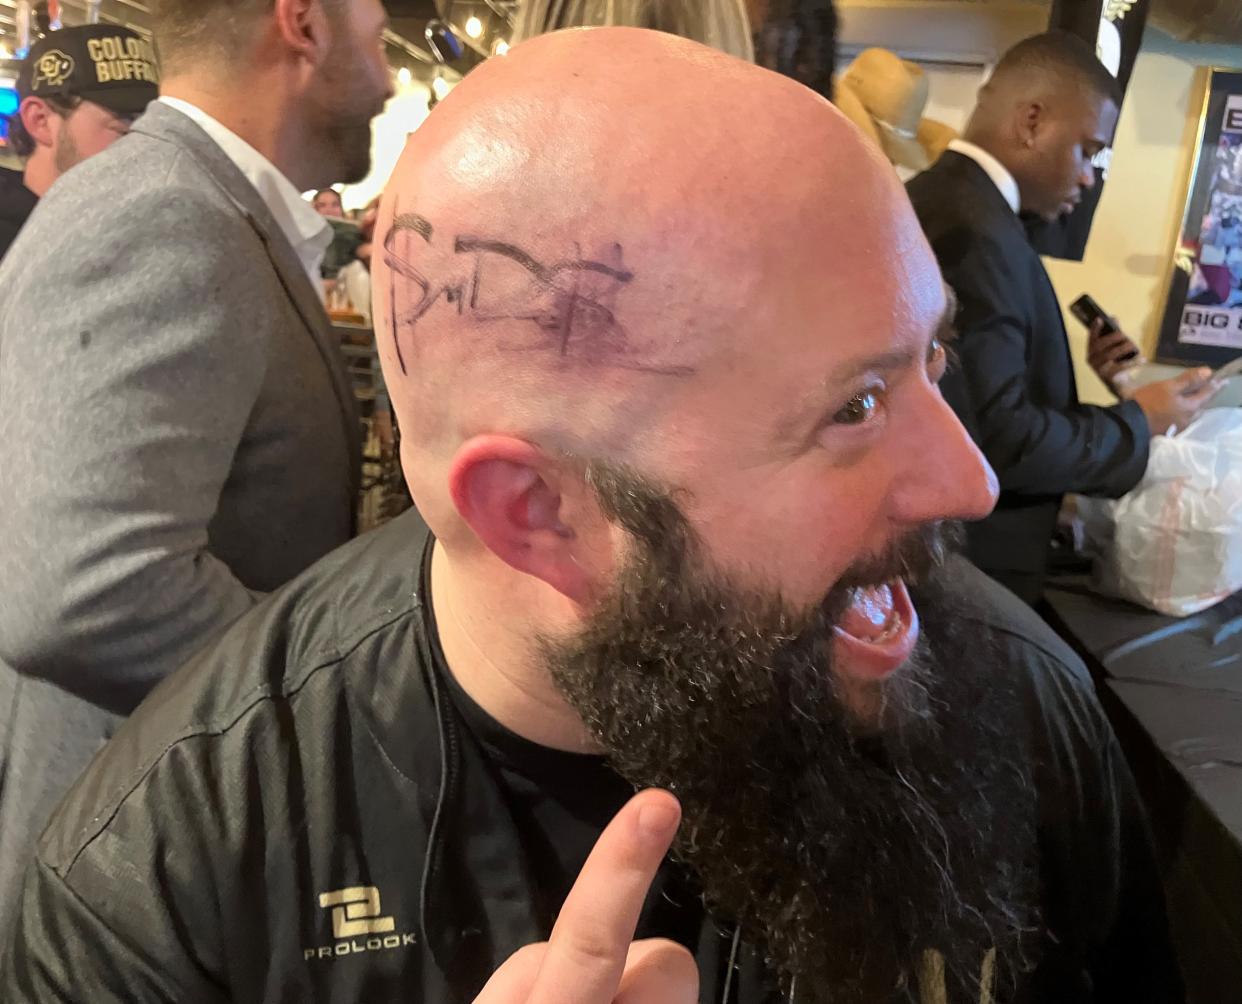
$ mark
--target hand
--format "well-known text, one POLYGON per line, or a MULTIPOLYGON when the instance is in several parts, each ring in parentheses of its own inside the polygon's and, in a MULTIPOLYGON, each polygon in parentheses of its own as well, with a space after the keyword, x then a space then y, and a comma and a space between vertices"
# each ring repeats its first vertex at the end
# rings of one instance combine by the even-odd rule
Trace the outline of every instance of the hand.
POLYGON ((531 945, 514 954, 490 979, 474 1004, 697 1004, 699 975, 692 956, 682 946, 663 940, 632 941, 643 903, 680 822, 680 807, 669 793, 651 789, 637 794, 614 818, 601 835, 566 900, 548 942, 531 945))
POLYGON ((1118 374, 1139 364, 1143 361, 1136 343, 1112 321, 1112 328, 1102 319, 1098 319, 1091 325, 1087 349, 1088 363, 1100 378, 1114 393, 1119 393, 1114 381, 1118 374))
POLYGON ((1211 379, 1212 371, 1205 367, 1185 372, 1177 377, 1143 386, 1133 393, 1132 399, 1138 403, 1146 415, 1152 435, 1171 434, 1169 430, 1178 431, 1188 426, 1213 396, 1221 389, 1220 385, 1211 379))

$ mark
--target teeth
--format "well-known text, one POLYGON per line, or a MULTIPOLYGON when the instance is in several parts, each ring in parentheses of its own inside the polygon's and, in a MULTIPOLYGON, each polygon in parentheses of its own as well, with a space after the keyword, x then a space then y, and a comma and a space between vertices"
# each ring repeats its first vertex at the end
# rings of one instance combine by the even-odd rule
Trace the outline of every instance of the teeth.
POLYGON ((882 633, 878 636, 877 641, 880 642, 888 641, 897 635, 903 629, 903 622, 901 617, 898 612, 894 609, 888 623, 882 633))

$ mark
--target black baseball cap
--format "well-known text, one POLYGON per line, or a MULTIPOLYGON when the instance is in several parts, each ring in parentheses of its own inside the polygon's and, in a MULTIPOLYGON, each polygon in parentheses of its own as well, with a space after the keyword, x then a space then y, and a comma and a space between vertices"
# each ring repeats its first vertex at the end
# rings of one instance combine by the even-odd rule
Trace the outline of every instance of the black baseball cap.
POLYGON ((50 33, 33 44, 19 71, 17 85, 18 97, 76 97, 93 102, 123 116, 138 116, 157 95, 160 75, 153 44, 133 30, 117 25, 95 24, 64 28, 50 33))

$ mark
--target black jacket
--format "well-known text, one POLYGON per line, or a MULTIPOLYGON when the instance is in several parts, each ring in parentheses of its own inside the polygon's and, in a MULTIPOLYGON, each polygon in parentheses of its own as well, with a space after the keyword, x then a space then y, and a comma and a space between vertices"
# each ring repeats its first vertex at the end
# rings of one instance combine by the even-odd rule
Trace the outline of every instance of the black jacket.
MULTIPOLYGON (((419 572, 429 538, 414 512, 332 554, 231 627, 219 643, 157 689, 99 756, 59 810, 40 845, 0 977, 0 999, 9 1004, 76 1001, 85 1004, 194 1004, 204 1002, 467 1004, 511 952, 550 933, 535 920, 525 854, 492 770, 445 695, 419 572)), ((1033 614, 962 561, 950 573, 979 632, 993 636, 1003 660, 994 671, 1016 679, 1025 714, 1013 727, 1028 732, 1039 804, 1011 809, 1036 812, 1045 918, 1060 940, 1017 1001, 1062 1004, 1097 1002, 1177 1004, 1181 997, 1159 886, 1133 784, 1079 662, 1033 614)), ((722 1003, 731 938, 709 922, 695 945, 706 1004, 722 1003)), ((729 1004, 769 1004, 754 957, 744 951, 729 1004)))
POLYGON ((23 173, 0 168, 0 259, 4 256, 38 203, 38 198, 25 186, 23 173))
POLYGON ((959 366, 941 384, 945 397, 980 446, 999 477, 1001 493, 995 513, 968 528, 968 552, 975 563, 1029 601, 1039 598, 1061 496, 1068 492, 1116 498, 1133 488, 1145 472, 1150 436, 1146 418, 1134 401, 1107 408, 1080 404, 1061 309, 1048 276, 1021 223, 989 176, 971 159, 950 150, 929 170, 908 182, 909 195, 946 278, 958 297, 959 366))

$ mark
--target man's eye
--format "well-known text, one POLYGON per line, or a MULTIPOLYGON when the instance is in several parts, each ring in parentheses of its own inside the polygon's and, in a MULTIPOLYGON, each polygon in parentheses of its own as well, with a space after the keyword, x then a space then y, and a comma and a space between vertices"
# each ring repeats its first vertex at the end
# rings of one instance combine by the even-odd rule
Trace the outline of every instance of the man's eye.
POLYGON ((853 398, 833 416, 833 423, 844 425, 861 425, 871 420, 876 414, 879 404, 879 398, 877 393, 871 390, 858 394, 853 398))

